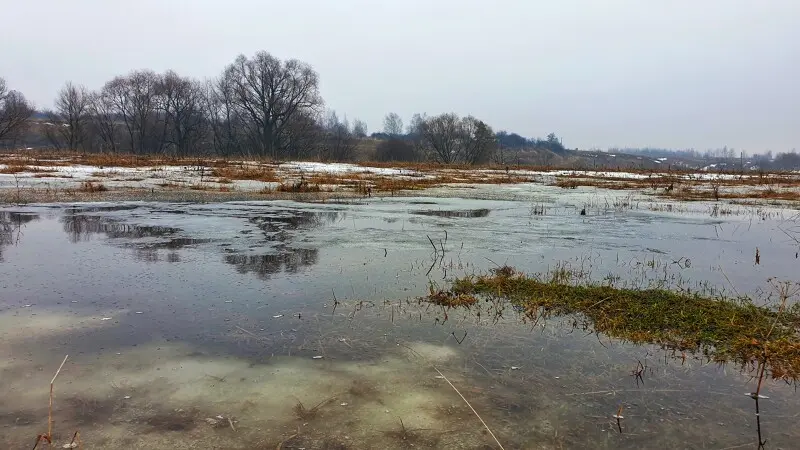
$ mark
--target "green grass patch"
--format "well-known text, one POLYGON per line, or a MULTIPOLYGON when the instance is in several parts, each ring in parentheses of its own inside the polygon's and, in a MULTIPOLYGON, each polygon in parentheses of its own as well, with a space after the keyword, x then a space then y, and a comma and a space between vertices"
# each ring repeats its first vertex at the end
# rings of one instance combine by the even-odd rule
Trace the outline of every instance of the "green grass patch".
POLYGON ((522 274, 509 267, 492 269, 490 274, 456 279, 449 290, 438 291, 432 290, 426 301, 446 307, 473 307, 477 298, 494 303, 497 312, 509 303, 533 321, 562 316, 573 317, 587 328, 611 337, 638 344, 655 344, 682 352, 701 353, 711 360, 722 363, 735 362, 747 368, 766 360, 766 367, 773 378, 796 380, 800 375, 800 305, 786 306, 788 297, 797 293, 797 285, 778 283, 778 307, 757 306, 748 298, 733 299, 719 298, 655 289, 623 289, 597 284, 581 285, 568 282, 562 273, 548 280, 522 274))

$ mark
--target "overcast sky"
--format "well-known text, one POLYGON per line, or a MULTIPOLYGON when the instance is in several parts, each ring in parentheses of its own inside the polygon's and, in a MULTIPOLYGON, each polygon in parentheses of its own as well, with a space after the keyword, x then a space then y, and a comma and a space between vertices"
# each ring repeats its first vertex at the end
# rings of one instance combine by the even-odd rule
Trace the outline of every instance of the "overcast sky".
POLYGON ((414 112, 473 114, 496 128, 536 137, 555 131, 568 147, 652 146, 705 149, 727 146, 750 151, 800 149, 800 0, 391 0, 142 0, 125 2, 114 0, 3 0, 0 9, 0 75, 43 109, 51 106, 56 92, 68 79, 95 89, 114 76, 136 69, 171 70, 198 78, 217 76, 240 52, 249 55, 263 49, 280 58, 298 58, 311 64, 320 73, 322 94, 328 106, 351 118, 366 120, 371 132, 380 130, 385 112, 396 111, 407 121, 414 112))

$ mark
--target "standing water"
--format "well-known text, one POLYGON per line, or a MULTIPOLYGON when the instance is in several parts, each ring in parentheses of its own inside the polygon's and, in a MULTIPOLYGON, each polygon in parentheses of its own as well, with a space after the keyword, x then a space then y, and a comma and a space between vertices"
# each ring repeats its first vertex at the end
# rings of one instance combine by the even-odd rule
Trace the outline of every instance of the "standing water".
MULTIPOLYGON (((54 382, 52 420, 54 447, 70 446, 76 431, 84 448, 356 449, 375 448, 515 449, 531 448, 756 448, 758 443, 750 373, 653 346, 633 346, 574 326, 572 318, 531 324, 512 313, 487 318, 476 311, 446 310, 418 300, 456 277, 507 265, 532 274, 567 268, 584 277, 628 287, 657 286, 716 294, 764 295, 769 277, 795 280, 799 265, 781 210, 736 209, 724 212, 700 205, 679 213, 670 206, 593 205, 583 217, 578 208, 520 202, 432 198, 403 198, 344 204, 253 202, 215 204, 103 203, 3 208, 0 214, 0 442, 7 448, 30 448, 38 435, 47 432, 50 381, 65 355, 70 355, 54 382), (753 264, 757 246, 761 261, 753 264)), ((793 387, 770 381, 762 391, 769 398, 761 402, 762 430, 770 448, 791 448, 800 436, 794 422, 800 410, 793 387)))

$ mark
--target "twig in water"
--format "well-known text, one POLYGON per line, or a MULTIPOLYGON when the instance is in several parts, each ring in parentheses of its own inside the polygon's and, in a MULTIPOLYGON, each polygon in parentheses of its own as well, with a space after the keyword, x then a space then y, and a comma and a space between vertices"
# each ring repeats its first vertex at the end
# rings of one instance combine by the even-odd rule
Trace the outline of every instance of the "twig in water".
POLYGON ((642 361, 638 361, 637 364, 636 369, 632 370, 630 375, 635 377, 637 387, 639 386, 640 380, 643 386, 644 385, 643 376, 644 371, 646 370, 646 366, 645 366, 640 362, 642 361))
POLYGON ((501 450, 505 450, 500 442, 485 422, 477 412, 467 400, 453 384, 449 380, 438 368, 434 366, 434 368, 439 374, 455 391, 462 399, 472 411, 481 422, 492 437, 500 448, 501 450))
POLYGON ((437 260, 438 262, 438 258, 434 258, 432 263, 427 272, 426 273, 426 277, 430 274, 432 270, 435 267, 437 260))
POLYGON ((621 414, 623 409, 623 405, 620 405, 616 414, 611 417, 616 418, 616 422, 618 427, 619 433, 622 433, 621 423, 621 419, 623 419, 623 417, 621 414))
POLYGON ((258 338, 259 336, 237 325, 238 326, 234 326, 241 331, 242 331, 254 337, 258 338))
POLYGON ((79 431, 75 431, 75 432, 71 441, 69 445, 69 448, 74 448, 77 439, 77 445, 79 449, 81 447, 81 443, 79 435, 79 431))
POLYGON ((65 355, 65 357, 55 374, 51 381, 50 386, 49 406, 48 417, 48 437, 49 437, 48 441, 52 444, 52 416, 53 394, 54 384, 56 379, 68 358, 68 355, 65 355))
POLYGON ((438 249, 433 242, 429 235, 426 235, 426 236, 429 240, 429 241, 434 249, 434 250, 437 256, 439 252, 439 250, 438 249))
POLYGON ((52 446, 52 413, 53 397, 54 383, 56 379, 64 365, 69 355, 66 355, 51 381, 50 386, 49 404, 48 413, 48 431, 46 435, 42 434, 38 435, 35 443, 32 449, 36 449, 40 441, 44 440, 48 442, 48 444, 52 446))
POLYGON ((276 448, 276 450, 282 450, 284 444, 298 436, 299 436, 300 432, 299 425, 297 428, 297 432, 293 434, 279 443, 276 448))
POLYGON ((496 267, 500 268, 501 266, 492 260, 487 257, 484 257, 484 259, 488 260, 490 262, 496 266, 496 267))
POLYGON ((736 288, 728 277, 725 273, 721 265, 719 267, 720 271, 731 286, 737 296, 741 296, 736 288))
POLYGON ((464 335, 460 340, 457 336, 456 338, 455 332, 451 332, 451 334, 457 342, 459 344, 460 344, 464 341, 467 336, 467 332, 466 329, 464 335))

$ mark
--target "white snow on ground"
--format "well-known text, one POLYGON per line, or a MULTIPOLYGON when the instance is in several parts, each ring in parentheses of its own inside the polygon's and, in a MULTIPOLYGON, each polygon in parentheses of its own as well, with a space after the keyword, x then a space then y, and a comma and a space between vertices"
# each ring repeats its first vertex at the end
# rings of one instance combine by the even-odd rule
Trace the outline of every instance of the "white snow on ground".
MULTIPOLYGON (((14 174, 0 174, 0 188, 12 188, 69 189, 80 188, 88 179, 110 188, 137 188, 142 189, 204 187, 210 189, 221 189, 226 188, 244 192, 261 190, 266 188, 275 189, 280 183, 243 180, 232 180, 228 183, 217 184, 218 177, 210 176, 212 168, 193 166, 105 167, 82 165, 65 165, 39 166, 29 165, 31 171, 14 174)), ((400 179, 436 178, 445 175, 453 181, 457 180, 460 174, 483 174, 488 179, 505 177, 506 173, 504 169, 477 169, 473 171, 463 171, 452 169, 443 169, 424 171, 400 168, 381 168, 339 163, 301 162, 293 161, 280 164, 268 164, 264 166, 275 170, 277 176, 287 183, 303 174, 326 173, 335 175, 358 174, 379 176, 400 179)), ((555 184, 556 177, 563 176, 604 179, 632 179, 645 180, 651 177, 663 177, 670 176, 687 180, 709 181, 719 179, 735 180, 744 177, 757 177, 757 174, 740 175, 697 172, 686 174, 672 174, 664 172, 640 173, 587 170, 553 170, 549 171, 509 170, 510 175, 524 177, 533 183, 504 188, 516 193, 516 189, 528 190, 533 184, 539 186, 555 184)), ((448 189, 475 188, 466 176, 462 183, 448 183, 448 189)), ((553 191, 563 195, 568 194, 559 188, 553 191)), ((698 188, 711 189, 708 182, 698 188)), ((329 188, 338 189, 343 185, 333 184, 329 188)), ((254 162, 242 162, 248 165, 258 165, 254 162)), ((750 188, 743 188, 742 192, 750 192, 750 188)), ((0 164, 0 170, 8 166, 0 164)))
POLYGON ((733 180, 743 178, 751 178, 758 175, 747 174, 743 175, 737 174, 701 173, 694 173, 677 175, 664 172, 642 173, 638 173, 607 171, 556 170, 548 171, 535 171, 513 170, 510 172, 517 175, 571 176, 593 178, 637 179, 646 179, 654 177, 658 177, 677 176, 678 178, 690 180, 733 180))
POLYGON ((277 166, 282 169, 288 169, 294 171, 340 174, 345 173, 368 173, 382 175, 411 175, 416 174, 416 171, 407 169, 366 167, 352 164, 342 163, 301 162, 287 162, 277 166))
MULTIPOLYGON (((515 170, 510 170, 509 173, 514 175, 523 176, 577 176, 603 178, 616 178, 639 179, 647 179, 652 175, 646 174, 623 172, 581 171, 583 170, 563 170, 541 171, 515 170)), ((485 170, 485 169, 480 172, 491 173, 501 172, 498 170, 485 170)))
MULTIPOLYGON (((179 166, 167 166, 137 167, 133 168, 127 167, 103 167, 80 165, 56 166, 42 166, 28 165, 33 171, 27 172, 20 172, 18 176, 30 176, 34 173, 48 173, 55 177, 59 177, 72 178, 78 180, 91 178, 100 174, 117 175, 121 177, 130 176, 140 176, 153 173, 173 172, 176 173, 185 172, 187 168, 179 166)), ((0 170, 6 168, 6 165, 0 164, 0 170)))

